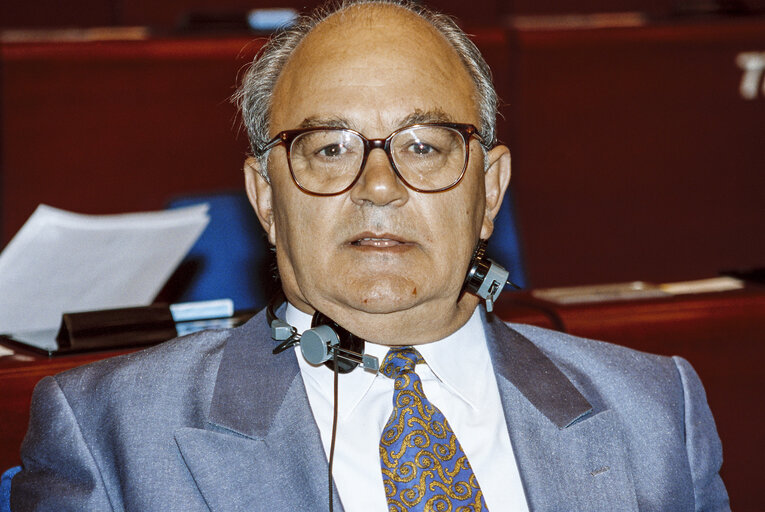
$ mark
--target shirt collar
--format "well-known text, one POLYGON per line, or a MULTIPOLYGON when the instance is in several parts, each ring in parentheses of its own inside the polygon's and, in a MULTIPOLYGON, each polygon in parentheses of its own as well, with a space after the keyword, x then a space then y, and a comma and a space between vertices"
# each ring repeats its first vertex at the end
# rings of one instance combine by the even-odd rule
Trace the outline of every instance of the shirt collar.
MULTIPOLYGON (((436 377, 472 407, 477 408, 480 401, 480 381, 472 376, 486 372, 490 372, 492 368, 480 313, 477 307, 467 322, 459 329, 442 340, 415 346, 436 377)), ((376 374, 357 367, 353 372, 338 375, 339 396, 338 413, 341 418, 350 415, 372 386, 376 378, 387 378, 381 374, 376 374)), ((298 344, 295 349, 302 376, 310 381, 326 397, 331 397, 333 392, 333 373, 323 365, 315 366, 310 364, 303 358, 298 344)), ((301 334, 311 327, 312 317, 288 303, 285 315, 285 320, 301 334)), ((389 346, 365 342, 365 353, 377 357, 381 365, 389 346)))
POLYGON ((479 308, 476 308, 467 322, 459 329, 444 339, 434 342, 415 346, 437 378, 473 408, 477 408, 481 401, 481 379, 476 379, 475 375, 486 375, 493 370, 488 350, 479 308))

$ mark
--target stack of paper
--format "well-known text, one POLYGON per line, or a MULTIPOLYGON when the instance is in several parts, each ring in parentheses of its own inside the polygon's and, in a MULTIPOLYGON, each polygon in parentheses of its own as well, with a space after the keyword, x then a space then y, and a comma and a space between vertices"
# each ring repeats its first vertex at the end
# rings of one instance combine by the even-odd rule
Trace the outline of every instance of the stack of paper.
POLYGON ((56 330, 60 325, 62 313, 148 305, 152 301, 207 225, 209 218, 206 204, 185 208, 153 212, 100 216, 76 214, 41 204, 27 222, 0 254, 0 333, 37 333, 56 330))

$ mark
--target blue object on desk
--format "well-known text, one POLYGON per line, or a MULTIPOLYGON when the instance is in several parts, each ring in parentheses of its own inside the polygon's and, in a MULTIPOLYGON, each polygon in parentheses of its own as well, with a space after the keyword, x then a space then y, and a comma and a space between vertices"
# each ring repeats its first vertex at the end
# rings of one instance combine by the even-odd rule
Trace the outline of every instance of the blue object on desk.
POLYGON ((22 470, 20 466, 16 466, 5 471, 0 479, 0 512, 11 512, 10 503, 11 482, 13 477, 22 470))
POLYGON ((287 8, 262 8, 260 9, 254 9, 248 12, 247 17, 247 22, 251 29, 258 31, 270 31, 275 30, 292 25, 299 15, 295 9, 287 8))

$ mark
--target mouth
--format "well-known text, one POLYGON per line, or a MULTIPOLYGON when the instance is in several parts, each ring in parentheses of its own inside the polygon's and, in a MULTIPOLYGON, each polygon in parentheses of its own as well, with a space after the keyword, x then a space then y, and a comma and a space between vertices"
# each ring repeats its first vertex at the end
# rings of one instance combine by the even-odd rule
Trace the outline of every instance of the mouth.
POLYGON ((347 243, 353 247, 373 249, 398 249, 411 247, 413 243, 398 236, 386 233, 380 234, 366 232, 353 236, 347 243))

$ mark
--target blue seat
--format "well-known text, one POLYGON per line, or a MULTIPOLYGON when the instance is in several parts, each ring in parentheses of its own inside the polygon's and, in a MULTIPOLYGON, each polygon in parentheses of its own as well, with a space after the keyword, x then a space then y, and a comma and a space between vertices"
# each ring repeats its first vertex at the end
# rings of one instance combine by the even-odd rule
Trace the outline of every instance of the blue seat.
MULTIPOLYGON (((528 285, 522 256, 521 245, 519 236, 511 191, 508 191, 495 220, 495 230, 489 241, 487 252, 490 257, 510 272, 509 279, 523 289, 528 285)), ((509 285, 505 291, 510 291, 509 285)))
POLYGON ((245 193, 241 190, 178 198, 169 202, 168 208, 176 208, 203 203, 209 204, 210 222, 168 283, 163 292, 171 300, 176 302, 232 298, 236 310, 259 309, 265 305, 273 290, 275 281, 273 277, 275 269, 267 240, 245 193))
MULTIPOLYGON (((236 310, 259 309, 265 305, 275 289, 275 262, 265 235, 249 202, 244 191, 232 191, 212 194, 178 198, 168 203, 168 208, 176 208, 203 203, 209 203, 210 222, 165 288, 163 297, 176 302, 231 298, 236 310)), ((488 248, 489 255, 510 271, 510 280, 523 288, 527 283, 522 261, 519 238, 514 219, 512 198, 508 192, 495 222, 495 230, 488 248)))
POLYGON ((5 471, 0 479, 0 512, 11 512, 10 504, 11 480, 21 470, 21 466, 16 466, 5 471))

